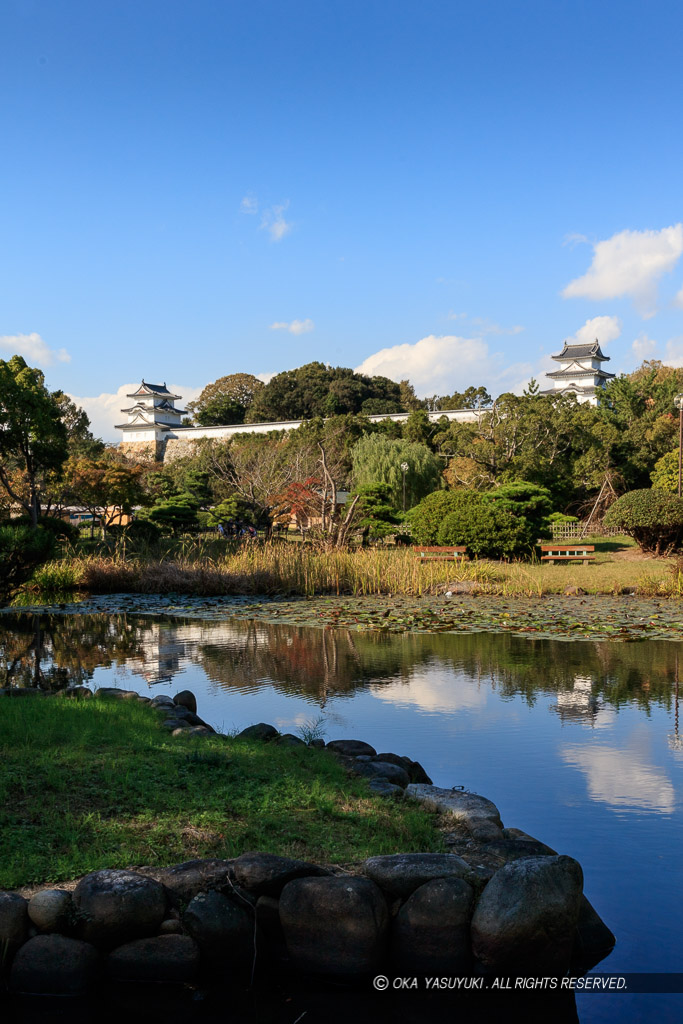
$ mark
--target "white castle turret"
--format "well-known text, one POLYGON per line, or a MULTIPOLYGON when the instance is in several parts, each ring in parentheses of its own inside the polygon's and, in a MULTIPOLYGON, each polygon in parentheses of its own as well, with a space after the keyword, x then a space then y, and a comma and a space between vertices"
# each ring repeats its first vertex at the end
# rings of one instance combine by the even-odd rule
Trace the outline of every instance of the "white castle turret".
POLYGON ((173 394, 167 389, 166 384, 150 384, 143 380, 137 390, 125 397, 134 400, 134 404, 127 408, 120 410, 128 416, 127 422, 115 427, 123 432, 122 449, 134 452, 138 455, 146 454, 147 458, 162 459, 166 437, 181 425, 182 417, 188 414, 186 410, 175 408, 175 402, 182 396, 173 394))
POLYGON ((601 363, 610 360, 601 351, 597 338, 593 344, 569 344, 565 341, 563 351, 551 358, 560 363, 560 369, 545 375, 555 383, 553 387, 542 392, 547 395, 575 394, 579 401, 585 401, 597 406, 599 390, 603 388, 606 380, 614 377, 614 374, 602 370, 601 363))

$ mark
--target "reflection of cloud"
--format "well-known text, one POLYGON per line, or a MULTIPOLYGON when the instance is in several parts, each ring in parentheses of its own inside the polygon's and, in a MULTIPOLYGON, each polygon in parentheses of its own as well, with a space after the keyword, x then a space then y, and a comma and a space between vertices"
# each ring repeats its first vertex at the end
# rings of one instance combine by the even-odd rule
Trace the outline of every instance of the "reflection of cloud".
POLYGON ((442 672, 431 668, 428 674, 415 670, 410 676, 409 686, 403 681, 397 680, 379 685, 373 685, 369 688, 374 697, 392 704, 417 707, 428 712, 436 711, 450 713, 460 710, 473 710, 486 706, 488 687, 481 687, 472 681, 451 672, 442 672))
POLYGON ((673 812, 675 803, 675 792, 671 783, 662 770, 649 764, 635 753, 607 746, 586 747, 577 745, 568 745, 561 753, 563 761, 585 773, 587 779, 589 795, 593 800, 605 803, 614 808, 633 807, 669 814, 673 812))

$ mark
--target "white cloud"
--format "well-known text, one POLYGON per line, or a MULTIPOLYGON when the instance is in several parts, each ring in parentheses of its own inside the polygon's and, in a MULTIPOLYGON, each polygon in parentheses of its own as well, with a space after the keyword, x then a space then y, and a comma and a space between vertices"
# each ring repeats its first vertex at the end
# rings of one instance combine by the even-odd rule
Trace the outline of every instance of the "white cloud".
POLYGON ((683 367, 683 336, 677 336, 668 340, 666 346, 666 352, 663 361, 666 365, 677 367, 683 367))
POLYGON ((621 335, 622 325, 618 317, 603 315, 586 320, 583 326, 576 331, 575 335, 566 340, 570 343, 591 344, 597 339, 602 347, 617 338, 621 335))
POLYGON ((256 197, 249 193, 242 198, 240 205, 240 211, 245 214, 252 215, 256 214, 258 211, 258 201, 256 197))
POLYGON ((294 320, 290 322, 275 322, 270 325, 270 330, 285 330, 292 334, 297 335, 308 333, 314 330, 315 325, 312 319, 308 318, 304 320, 294 320))
POLYGON ((652 358, 657 348, 657 342, 653 339, 649 338, 644 331, 632 342, 632 350, 635 357, 639 362, 652 358))
MULTIPOLYGON (((139 388, 139 382, 123 385, 114 393, 105 393, 92 397, 83 397, 69 394, 73 401, 85 410, 90 419, 92 433, 107 442, 116 442, 122 439, 122 433, 114 429, 115 425, 126 421, 127 417, 120 411, 134 403, 126 396, 139 388)), ((182 396, 181 401, 175 404, 180 408, 186 408, 188 403, 197 399, 204 387, 195 388, 172 384, 168 387, 173 393, 182 396)))
POLYGON ((37 364, 41 366, 48 366, 53 365, 55 361, 62 362, 71 362, 71 357, 65 349, 54 350, 49 347, 38 333, 0 336, 0 350, 5 350, 11 355, 18 354, 24 357, 29 364, 37 364))
POLYGON ((679 223, 657 231, 653 230, 635 231, 625 230, 593 245, 593 261, 586 274, 569 283, 561 294, 566 298, 584 298, 601 300, 630 296, 644 317, 653 316, 656 311, 656 283, 662 275, 673 270, 683 252, 683 224, 679 223))
POLYGON ((590 799, 604 803, 614 809, 628 807, 668 814, 673 813, 676 803, 674 787, 662 769, 649 763, 637 750, 622 750, 609 746, 585 747, 578 745, 567 745, 562 752, 562 757, 565 762, 583 772, 586 777, 590 799))
POLYGON ((532 372, 532 366, 519 363, 505 366, 502 353, 492 353, 483 338, 465 338, 451 335, 441 336, 430 335, 413 344, 405 343, 382 349, 368 357, 356 368, 356 372, 372 376, 385 376, 393 380, 409 379, 420 396, 428 396, 435 393, 446 394, 474 385, 483 385, 496 394, 510 390, 520 390, 527 384, 532 372))
POLYGON ((272 241, 277 242, 281 241, 292 229, 294 223, 286 221, 284 214, 289 206, 289 199, 283 203, 272 207, 264 212, 260 226, 269 232, 272 241))

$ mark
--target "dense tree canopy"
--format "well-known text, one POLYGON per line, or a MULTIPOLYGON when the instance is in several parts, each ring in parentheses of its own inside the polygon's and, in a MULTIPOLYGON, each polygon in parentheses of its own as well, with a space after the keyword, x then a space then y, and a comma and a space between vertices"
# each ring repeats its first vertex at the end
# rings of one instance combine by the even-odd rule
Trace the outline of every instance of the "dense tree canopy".
POLYGON ((244 422, 247 414, 256 397, 265 386, 261 380, 251 374, 243 373, 237 373, 221 377, 205 387, 196 401, 188 404, 188 410, 192 415, 195 423, 201 426, 238 424, 244 422))
POLYGON ((320 362, 312 362, 297 369, 277 374, 256 396, 250 410, 250 421, 283 421, 364 412, 369 413, 402 411, 401 386, 385 377, 369 377, 341 367, 331 368, 320 362))
POLYGON ((28 367, 22 356, 16 355, 6 362, 0 359, 0 481, 8 496, 29 514, 35 527, 40 516, 42 498, 50 474, 57 474, 68 455, 67 433, 59 403, 45 386, 44 376, 40 370, 28 367))

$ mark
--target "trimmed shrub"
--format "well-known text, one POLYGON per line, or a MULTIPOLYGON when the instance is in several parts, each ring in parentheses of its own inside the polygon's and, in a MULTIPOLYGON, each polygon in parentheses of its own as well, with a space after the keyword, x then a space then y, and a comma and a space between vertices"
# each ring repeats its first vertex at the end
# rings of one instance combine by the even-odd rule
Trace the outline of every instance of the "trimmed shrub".
POLYGON ((446 516, 452 512, 464 511, 482 500, 478 492, 462 491, 435 491, 428 495, 417 505, 406 513, 404 520, 409 526, 415 543, 436 545, 439 530, 446 516))
POLYGON ((548 524, 547 519, 552 510, 552 501, 550 493, 547 489, 539 485, 523 481, 519 481, 499 486, 493 491, 484 493, 484 498, 509 512, 516 517, 524 516, 533 535, 532 544, 540 537, 549 536, 548 524))
POLYGON ((609 509, 604 518, 604 526, 615 528, 634 538, 644 552, 669 553, 680 545, 683 534, 683 501, 676 496, 660 490, 641 489, 629 492, 621 496, 609 509))
POLYGON ((509 558, 528 554, 535 540, 534 532, 525 517, 514 515, 500 503, 482 500, 477 501, 477 496, 470 493, 466 502, 462 502, 459 510, 449 512, 442 521, 437 534, 437 544, 447 546, 466 545, 470 556, 489 558, 509 558))

